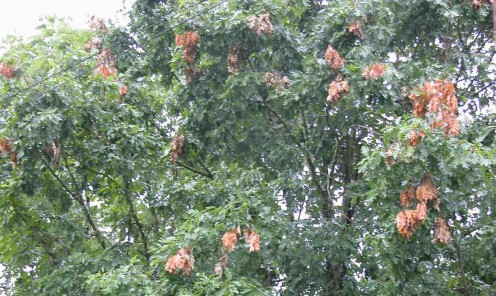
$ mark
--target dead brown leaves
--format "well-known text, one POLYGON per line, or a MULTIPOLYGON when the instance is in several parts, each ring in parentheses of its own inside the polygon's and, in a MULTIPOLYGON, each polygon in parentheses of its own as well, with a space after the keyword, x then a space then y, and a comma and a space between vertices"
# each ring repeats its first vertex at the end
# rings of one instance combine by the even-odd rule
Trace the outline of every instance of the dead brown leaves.
POLYGON ((413 233, 420 224, 418 219, 416 210, 404 210, 398 214, 394 222, 399 232, 402 236, 407 238, 409 239, 411 238, 413 233))
POLYGON ((180 34, 176 35, 175 41, 177 46, 185 47, 184 48, 183 55, 183 59, 186 63, 191 64, 193 63, 196 57, 197 50, 198 48, 198 44, 200 39, 198 33, 194 31, 189 31, 182 34, 180 34))
POLYGON ((108 48, 102 48, 98 56, 98 66, 95 68, 94 73, 96 75, 100 75, 104 78, 112 77, 116 75, 117 73, 116 65, 116 61, 115 57, 108 48))
POLYGON ((371 65, 364 68, 362 76, 367 80, 375 80, 385 75, 385 65, 380 63, 375 63, 371 65))
POLYGON ((277 92, 279 92, 288 87, 289 81, 289 80, 288 76, 287 76, 272 72, 268 72, 263 75, 263 79, 267 86, 270 87, 274 86, 277 92))
POLYGON ((432 241, 435 243, 448 244, 450 243, 452 239, 448 224, 447 223, 444 219, 437 217, 435 221, 434 237, 432 241))
MULTIPOLYGON (((250 252, 256 252, 260 250, 260 235, 253 231, 249 225, 245 225, 247 226, 243 232, 245 242, 248 246, 250 252)), ((236 245, 238 240, 238 236, 241 232, 241 228, 242 227, 238 226, 227 232, 222 236, 222 244, 223 248, 229 252, 233 250, 236 245)))
POLYGON ((341 76, 338 76, 337 80, 333 81, 329 84, 328 94, 327 101, 330 102, 335 102, 340 100, 342 96, 348 92, 349 90, 349 86, 347 81, 342 79, 341 76))
POLYGON ((431 114, 434 119, 432 126, 434 128, 443 128, 445 135, 455 137, 459 135, 460 133, 459 125, 457 117, 457 105, 458 103, 454 84, 448 80, 437 80, 424 83, 422 88, 415 87, 413 92, 409 97, 412 103, 414 115, 419 117, 424 118, 426 114, 431 114))
POLYGON ((414 202, 415 198, 415 188, 410 184, 406 189, 401 192, 400 197, 400 205, 404 207, 408 207, 414 202))
POLYGON ((411 129, 408 135, 408 142, 411 147, 416 147, 420 142, 422 140, 425 138, 425 133, 422 131, 416 132, 418 131, 412 130, 411 129))
POLYGON ((343 67, 345 63, 345 59, 339 55, 339 53, 334 49, 332 45, 329 44, 326 51, 325 56, 325 61, 328 66, 334 71, 338 71, 339 70, 343 67))
POLYGON ((171 144, 171 151, 169 157, 169 158, 172 162, 176 162, 179 158, 183 156, 185 152, 186 139, 184 135, 183 134, 179 134, 174 137, 171 144))
MULTIPOLYGON (((172 274, 177 274, 181 269, 184 275, 190 275, 194 267, 195 259, 191 252, 190 247, 185 248, 181 248, 177 253, 167 259, 165 267, 166 271, 172 274)), ((233 251, 237 244, 239 235, 241 235, 241 226, 234 226, 231 230, 224 233, 221 239, 223 249, 222 254, 219 258, 214 268, 214 271, 217 275, 222 276, 226 267, 227 267, 229 260, 229 253, 233 251)), ((260 235, 254 231, 248 224, 243 231, 243 237, 248 248, 249 253, 260 251, 260 235)))
POLYGON ((435 185, 430 176, 431 175, 425 174, 416 191, 416 197, 419 202, 424 202, 431 201, 435 200, 438 196, 438 192, 435 185))
POLYGON ((12 66, 5 63, 1 63, 0 66, 0 75, 6 78, 7 79, 11 79, 15 77, 16 73, 15 68, 12 66))
POLYGON ((58 170, 60 163, 60 159, 62 155, 62 147, 58 140, 54 138, 50 143, 46 145, 46 149, 48 156, 50 159, 52 167, 54 170, 58 170))
MULTIPOLYGON (((433 209, 439 211, 439 206, 441 201, 438 197, 438 191, 430 175, 425 173, 416 190, 412 183, 400 193, 400 205, 407 208, 414 205, 414 209, 406 209, 398 213, 394 221, 400 235, 408 239, 412 237, 414 232, 420 227, 427 218, 429 209, 427 204, 431 204, 433 209)), ((433 242, 437 242, 446 244, 451 241, 451 235, 446 221, 441 218, 437 217, 434 232, 434 237, 433 242)))
POLYGON ((189 247, 186 248, 181 248, 177 253, 177 254, 172 256, 168 258, 165 269, 168 272, 172 274, 177 274, 178 271, 182 270, 184 275, 189 276, 194 267, 195 259, 191 252, 189 247))
POLYGON ((230 232, 226 232, 222 237, 222 246, 229 252, 231 252, 237 244, 238 238, 237 236, 240 231, 239 230, 239 225, 238 227, 234 227, 230 232))
POLYGON ((270 14, 263 14, 259 16, 251 16, 247 17, 248 22, 248 27, 258 36, 266 35, 269 36, 273 34, 273 30, 274 30, 273 26, 270 20, 270 14))
POLYGON ((245 242, 248 244, 249 248, 249 252, 256 252, 260 250, 260 238, 259 234, 255 233, 252 229, 248 227, 248 228, 244 230, 244 234, 245 242))
POLYGON ((124 99, 128 92, 128 86, 125 84, 121 84, 119 87, 119 88, 118 92, 119 90, 120 100, 122 104, 124 101, 124 99))
POLYGON ((243 48, 239 47, 233 47, 229 52, 227 59, 228 68, 227 66, 227 68, 230 75, 241 72, 244 66, 244 58, 245 54, 243 48))
POLYGON ((16 166, 17 164, 17 157, 16 153, 13 148, 14 142, 12 139, 4 138, 3 137, 0 141, 0 154, 3 156, 10 156, 10 159, 13 166, 16 166))
MULTIPOLYGON (((327 101, 330 103, 339 101, 342 97, 344 95, 349 91, 349 85, 347 80, 343 79, 341 74, 338 74, 335 80, 331 81, 328 88, 328 92, 327 101)), ((343 67, 345 63, 345 59, 339 55, 339 53, 335 50, 333 46, 329 44, 326 50, 325 57, 325 62, 331 70, 332 69, 336 74, 343 67)))
POLYGON ((347 31, 351 33, 360 39, 364 39, 365 35, 360 21, 359 22, 358 20, 353 22, 347 27, 347 31))
POLYGON ((90 16, 87 23, 91 31, 96 32, 102 35, 104 35, 108 34, 108 29, 104 20, 93 15, 94 16, 90 16))

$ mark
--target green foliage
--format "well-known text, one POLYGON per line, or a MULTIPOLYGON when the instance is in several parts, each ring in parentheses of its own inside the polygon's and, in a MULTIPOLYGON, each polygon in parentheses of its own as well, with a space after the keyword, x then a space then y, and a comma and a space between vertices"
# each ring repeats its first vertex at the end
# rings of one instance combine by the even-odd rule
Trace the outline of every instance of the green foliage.
POLYGON ((15 77, 0 76, 0 139, 4 138, 0 162, 0 264, 4 268, 1 292, 11 295, 363 295, 493 295, 496 291, 495 254, 496 162, 494 100, 494 49, 490 8, 485 4, 478 8, 467 2, 442 0, 335 1, 163 1, 137 0, 130 11, 130 27, 82 31, 70 29, 64 22, 50 17, 40 27, 40 34, 25 42, 10 37, 9 50, 0 61, 15 68, 15 77), (437 119, 432 113, 423 118, 412 116, 411 92, 420 97, 423 83, 443 78, 455 83, 461 134, 455 137, 447 136, 442 128, 432 128, 437 119), (410 184, 417 187, 426 173, 433 178, 440 204, 429 201, 427 215, 408 240, 400 235, 394 221, 401 211, 400 194, 410 184), (165 270, 168 259, 186 249, 194 256, 194 268, 189 277, 183 269, 174 274, 165 270), (434 225, 438 216, 447 221, 452 240, 446 245, 432 243, 434 225), (331 81, 347 80, 349 87, 335 102, 326 101, 331 81), (232 252, 223 247, 222 235, 238 227, 241 231, 232 252), (345 61, 343 68, 331 70, 327 47, 331 44, 345 61), (260 236, 260 250, 253 250, 243 232, 249 229, 260 236), (374 63, 384 65, 385 71, 367 80, 363 71, 374 63), (177 44, 176 35, 195 32, 200 40, 187 44, 177 44), (411 144, 411 131, 424 133, 416 145, 411 144), (89 47, 88 42, 97 36, 102 44, 89 47))

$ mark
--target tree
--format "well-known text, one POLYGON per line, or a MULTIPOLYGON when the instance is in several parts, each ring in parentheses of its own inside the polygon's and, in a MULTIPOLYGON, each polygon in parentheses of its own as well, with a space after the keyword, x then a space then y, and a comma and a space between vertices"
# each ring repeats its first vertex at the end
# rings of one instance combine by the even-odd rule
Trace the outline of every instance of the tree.
POLYGON ((0 263, 5 266, 3 289, 11 294, 142 295, 354 295, 493 294, 496 290, 494 226, 495 184, 494 48, 490 5, 481 2, 409 0, 368 1, 360 4, 344 1, 164 1, 137 0, 131 11, 129 28, 108 27, 94 18, 90 31, 75 31, 55 19, 46 20, 39 35, 26 44, 12 39, 11 50, 1 58, 2 161, 0 263))

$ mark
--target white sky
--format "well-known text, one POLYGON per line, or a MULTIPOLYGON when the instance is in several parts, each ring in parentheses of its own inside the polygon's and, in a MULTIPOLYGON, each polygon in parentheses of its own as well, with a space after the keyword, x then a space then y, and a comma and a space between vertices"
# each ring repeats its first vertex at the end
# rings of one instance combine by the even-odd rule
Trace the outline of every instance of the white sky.
POLYGON ((125 19, 121 10, 125 7, 129 8, 134 0, 0 0, 0 40, 4 40, 7 35, 17 35, 27 37, 34 35, 36 32, 36 27, 40 25, 40 18, 48 16, 54 16, 68 18, 72 20, 71 25, 75 28, 87 28, 88 15, 94 15, 105 20, 111 19, 114 20, 119 19, 121 23, 125 19))

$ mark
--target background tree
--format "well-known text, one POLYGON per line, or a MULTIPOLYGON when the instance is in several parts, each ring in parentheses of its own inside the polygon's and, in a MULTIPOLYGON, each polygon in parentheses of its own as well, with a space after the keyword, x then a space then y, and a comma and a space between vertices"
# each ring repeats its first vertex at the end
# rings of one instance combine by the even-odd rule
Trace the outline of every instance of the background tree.
POLYGON ((93 18, 90 31, 75 31, 53 18, 46 21, 37 37, 25 44, 11 39, 11 50, 1 58, 2 160, 0 261, 5 267, 5 291, 12 294, 151 295, 352 295, 495 294, 494 224, 495 192, 494 52, 491 9, 487 3, 454 1, 371 1, 356 3, 345 1, 136 1, 131 11, 129 28, 111 28, 93 18))

